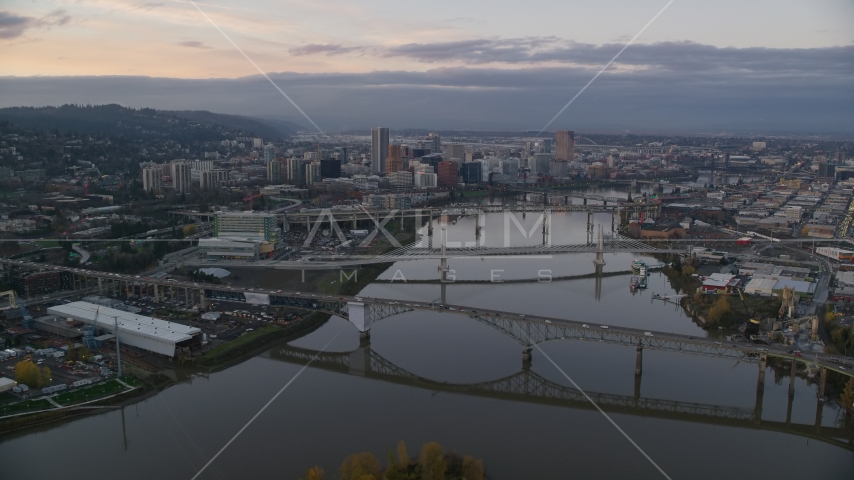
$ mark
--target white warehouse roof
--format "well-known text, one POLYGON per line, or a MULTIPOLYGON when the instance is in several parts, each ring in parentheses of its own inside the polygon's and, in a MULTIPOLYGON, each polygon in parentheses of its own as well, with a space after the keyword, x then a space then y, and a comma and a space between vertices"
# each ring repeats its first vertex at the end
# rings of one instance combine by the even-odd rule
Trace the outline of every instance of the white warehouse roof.
POLYGON ((48 314, 60 317, 72 318, 90 325, 96 324, 97 328, 103 329, 115 334, 115 324, 117 319, 119 342, 169 356, 174 356, 175 344, 188 340, 200 332, 198 328, 136 314, 86 302, 79 301, 48 308, 48 314))

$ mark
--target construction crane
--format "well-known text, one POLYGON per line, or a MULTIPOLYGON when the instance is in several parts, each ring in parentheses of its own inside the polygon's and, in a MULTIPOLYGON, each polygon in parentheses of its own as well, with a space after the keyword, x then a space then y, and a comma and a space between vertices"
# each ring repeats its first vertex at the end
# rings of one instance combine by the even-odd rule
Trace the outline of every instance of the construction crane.
POLYGON ((248 196, 242 200, 250 202, 249 203, 249 210, 252 211, 253 209, 253 200, 262 196, 263 195, 259 192, 252 193, 250 192, 248 196))
MULTIPOLYGON (((754 314, 749 311, 743 296, 742 289, 737 289, 743 307, 749 319, 748 329, 755 331, 759 329, 760 320, 755 318, 754 319, 754 314)), ((750 332, 745 331, 746 334, 750 332)))
POLYGON ((9 296, 9 303, 11 308, 18 308, 22 316, 22 326, 25 328, 32 328, 32 325, 31 325, 33 318, 29 313, 24 306, 17 303, 16 298, 16 293, 13 289, 8 291, 0 292, 0 296, 9 296))

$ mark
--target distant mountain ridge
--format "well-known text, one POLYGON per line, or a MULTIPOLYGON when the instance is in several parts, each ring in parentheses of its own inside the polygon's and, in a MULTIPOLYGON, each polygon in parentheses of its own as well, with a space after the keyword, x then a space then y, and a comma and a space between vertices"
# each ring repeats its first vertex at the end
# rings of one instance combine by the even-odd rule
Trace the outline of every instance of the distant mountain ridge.
POLYGON ((58 107, 10 107, 0 109, 0 121, 7 121, 23 127, 49 131, 58 130, 62 132, 71 131, 90 134, 115 135, 124 135, 134 137, 179 135, 192 126, 180 119, 199 124, 214 124, 236 133, 272 139, 288 137, 303 129, 300 125, 284 120, 273 120, 214 113, 207 111, 179 111, 157 110, 148 108, 134 109, 115 104, 91 106, 65 105, 58 107))

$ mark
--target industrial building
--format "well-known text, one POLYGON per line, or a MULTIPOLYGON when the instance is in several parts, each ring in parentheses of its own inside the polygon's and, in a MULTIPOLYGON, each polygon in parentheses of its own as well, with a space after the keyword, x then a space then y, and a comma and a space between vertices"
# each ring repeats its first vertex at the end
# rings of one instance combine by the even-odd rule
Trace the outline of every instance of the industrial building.
POLYGON ((79 301, 48 308, 47 312, 52 316, 80 321, 86 324, 95 326, 96 335, 104 333, 117 335, 121 344, 138 348, 170 357, 175 356, 176 348, 188 346, 197 340, 200 335, 200 329, 180 324, 123 311, 86 302, 79 301), (118 324, 118 332, 115 331, 118 324))

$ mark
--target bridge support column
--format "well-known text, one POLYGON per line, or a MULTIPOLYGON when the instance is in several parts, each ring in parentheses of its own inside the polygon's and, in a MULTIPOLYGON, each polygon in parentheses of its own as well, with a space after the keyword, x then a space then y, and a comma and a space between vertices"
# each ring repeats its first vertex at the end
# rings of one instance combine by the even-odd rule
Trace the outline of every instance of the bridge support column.
POLYGON ((103 288, 102 279, 101 277, 97 277, 98 290, 98 294, 101 295, 103 294, 103 288))
POLYGON ((127 282, 126 280, 125 284, 126 298, 129 299, 131 298, 131 287, 130 282, 127 282))
POLYGON ((636 350, 636 359, 635 372, 635 376, 642 376, 642 360, 643 346, 639 344, 636 350))
MULTIPOLYGON (((593 243, 593 216, 592 212, 587 212, 587 222, 586 226, 587 238, 587 243, 589 244, 593 243)), ((586 198, 585 203, 586 205, 586 198)))
POLYGON ((482 228, 480 222, 481 222, 481 218, 480 214, 476 214, 476 225, 475 229, 476 239, 476 245, 480 246, 481 242, 481 236, 482 228))
POLYGON ((827 373, 827 369, 823 367, 820 370, 820 375, 818 393, 819 402, 823 402, 825 398, 825 392, 827 373))
POLYGON ((371 349, 369 336, 364 337, 360 336, 360 344, 359 348, 351 352, 349 356, 349 360, 348 364, 350 373, 362 376, 370 373, 371 369, 370 356, 371 358, 371 349))
POLYGON ((759 370, 759 374, 757 384, 757 389, 754 413, 754 422, 758 425, 761 421, 763 407, 764 389, 765 374, 767 365, 767 355, 763 353, 760 357, 759 370))
POLYGON ((569 205, 569 196, 567 195, 565 195, 565 205, 569 205))
POLYGON ((814 425, 816 432, 819 432, 821 428, 822 422, 824 402, 819 400, 816 405, 816 412, 815 421, 814 425))
POLYGON ((157 284, 153 284, 153 295, 155 303, 159 303, 160 301, 159 289, 157 284))
POLYGON ((522 353, 523 369, 530 369, 532 362, 532 347, 528 346, 530 347, 525 348, 522 353))
POLYGON ((641 383, 642 375, 636 374, 634 378, 634 394, 633 398, 636 406, 641 396, 641 383))
POLYGON ((210 307, 210 303, 206 297, 205 298, 205 294, 204 290, 199 289, 199 304, 201 309, 207 309, 210 307))
POLYGON ((789 397, 794 397, 795 387, 796 370, 797 362, 792 358, 791 365, 790 376, 790 380, 788 389, 788 393, 789 397))
POLYGON ((789 426, 791 425, 791 418, 794 395, 789 395, 788 398, 787 406, 786 425, 789 426))

